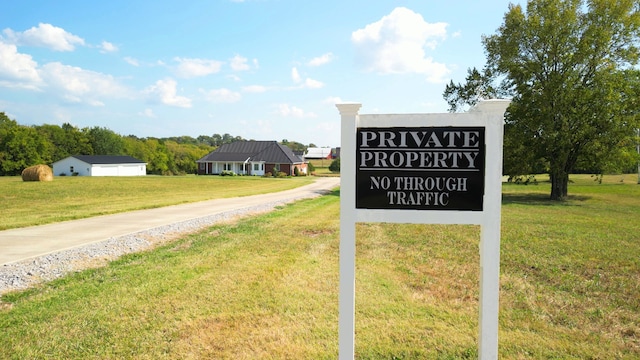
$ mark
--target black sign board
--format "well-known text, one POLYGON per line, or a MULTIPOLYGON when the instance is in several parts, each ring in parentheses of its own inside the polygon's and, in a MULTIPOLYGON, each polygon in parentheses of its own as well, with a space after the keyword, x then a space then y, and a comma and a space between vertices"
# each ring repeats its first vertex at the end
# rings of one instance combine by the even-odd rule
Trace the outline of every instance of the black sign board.
POLYGON ((485 127, 392 127, 390 128, 358 128, 356 144, 356 208, 369 209, 453 210, 460 211, 483 211, 485 155, 485 127))

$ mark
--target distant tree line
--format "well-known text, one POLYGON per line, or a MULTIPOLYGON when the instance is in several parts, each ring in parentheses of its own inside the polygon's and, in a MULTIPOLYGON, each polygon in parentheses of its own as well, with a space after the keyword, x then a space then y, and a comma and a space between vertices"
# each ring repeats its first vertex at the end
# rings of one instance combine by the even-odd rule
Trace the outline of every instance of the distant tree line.
MULTIPOLYGON (((104 127, 93 127, 79 128, 67 123, 61 126, 47 124, 30 126, 20 125, 14 120, 8 118, 4 112, 0 112, 0 176, 19 175, 24 168, 38 164, 51 164, 72 155, 127 155, 147 162, 147 170, 148 174, 169 175, 197 173, 197 160, 222 145, 245 139, 239 136, 214 134, 210 136, 201 135, 196 138, 185 136, 162 138, 140 138, 132 135, 122 136, 104 127)), ((288 146, 292 145, 303 152, 307 148, 299 143, 286 141, 288 146)))

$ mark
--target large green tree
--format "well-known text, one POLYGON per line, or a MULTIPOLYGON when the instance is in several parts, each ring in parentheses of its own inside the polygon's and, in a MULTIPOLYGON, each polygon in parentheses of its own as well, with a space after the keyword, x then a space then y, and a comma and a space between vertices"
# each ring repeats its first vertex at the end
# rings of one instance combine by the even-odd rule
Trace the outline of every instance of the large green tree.
POLYGON ((443 94, 453 112, 463 104, 473 104, 483 98, 507 93, 513 100, 506 114, 505 131, 505 170, 515 175, 542 165, 548 171, 551 181, 551 199, 562 200, 568 196, 568 175, 582 162, 588 162, 593 168, 601 170, 612 163, 611 158, 621 154, 621 149, 632 145, 631 139, 638 124, 640 77, 636 67, 640 54, 638 47, 640 31, 640 3, 636 0, 528 0, 525 12, 521 5, 510 5, 496 34, 482 38, 488 61, 483 71, 470 70, 465 84, 450 83, 443 94))
POLYGON ((57 161, 72 155, 93 155, 94 153, 91 141, 86 131, 81 130, 74 126, 65 122, 62 126, 47 124, 40 125, 35 127, 39 137, 41 137, 51 144, 49 156, 53 162, 57 161))
POLYGON ((34 126, 40 137, 44 138, 50 145, 50 156, 53 162, 60 160, 71 155, 75 155, 75 153, 71 153, 73 147, 72 142, 67 140, 67 132, 58 125, 46 124, 34 126))
POLYGON ((214 149, 207 145, 196 145, 189 143, 180 143, 170 140, 164 140, 164 144, 173 158, 173 164, 175 164, 175 169, 173 172, 176 174, 197 174, 197 165, 196 161, 198 160, 214 149))
POLYGON ((95 126, 91 128, 84 128, 83 131, 87 137, 95 155, 121 155, 124 151, 124 142, 122 136, 107 128, 95 126))
POLYGON ((50 144, 44 139, 39 136, 35 128, 18 125, 16 121, 10 119, 2 112, 0 112, 0 175, 18 175, 27 167, 39 164, 45 164, 50 162, 50 144))

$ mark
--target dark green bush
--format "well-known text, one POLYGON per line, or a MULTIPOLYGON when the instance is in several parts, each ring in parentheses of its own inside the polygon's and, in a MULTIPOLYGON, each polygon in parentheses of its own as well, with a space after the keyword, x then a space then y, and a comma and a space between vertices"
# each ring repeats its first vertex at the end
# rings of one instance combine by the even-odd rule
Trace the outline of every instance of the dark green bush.
POLYGON ((329 170, 334 173, 339 173, 340 171, 340 158, 336 158, 338 159, 333 160, 329 166, 329 170))

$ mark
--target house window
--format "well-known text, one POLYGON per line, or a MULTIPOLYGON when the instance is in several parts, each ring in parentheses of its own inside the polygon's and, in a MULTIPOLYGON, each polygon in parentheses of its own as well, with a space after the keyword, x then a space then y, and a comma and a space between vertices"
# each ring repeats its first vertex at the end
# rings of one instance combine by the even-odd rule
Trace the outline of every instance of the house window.
POLYGON ((253 168, 254 171, 261 171, 262 169, 262 164, 258 163, 254 163, 253 168))
POLYGON ((223 167, 223 170, 227 171, 231 171, 232 170, 232 166, 230 165, 233 165, 229 163, 225 163, 223 167))
POLYGON ((73 173, 74 171, 74 166, 70 166, 70 173, 73 173))
POLYGON ((199 163, 199 169, 201 170, 205 170, 205 163, 199 163))

